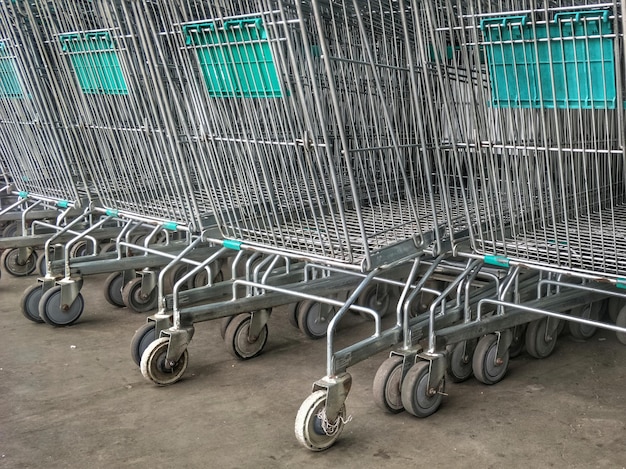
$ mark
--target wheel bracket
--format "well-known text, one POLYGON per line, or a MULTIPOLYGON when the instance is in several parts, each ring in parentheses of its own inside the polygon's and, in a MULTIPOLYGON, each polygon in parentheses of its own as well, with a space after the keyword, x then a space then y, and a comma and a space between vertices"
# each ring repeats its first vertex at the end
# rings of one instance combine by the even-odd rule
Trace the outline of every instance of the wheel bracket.
POLYGON ((252 313, 251 312, 251 316, 248 334, 250 339, 254 342, 258 338, 266 324, 267 324, 271 313, 271 309, 263 309, 252 313))
POLYGON ((160 336, 168 336, 170 339, 165 359, 168 364, 176 364, 187 348, 194 334, 195 330, 192 326, 186 328, 173 330, 169 329, 162 330, 160 336))
POLYGON ((320 390, 325 390, 327 394, 325 406, 325 410, 326 416, 330 422, 335 422, 340 414, 341 409, 344 404, 351 387, 352 381, 351 375, 345 372, 333 377, 326 376, 313 384, 313 392, 320 390))

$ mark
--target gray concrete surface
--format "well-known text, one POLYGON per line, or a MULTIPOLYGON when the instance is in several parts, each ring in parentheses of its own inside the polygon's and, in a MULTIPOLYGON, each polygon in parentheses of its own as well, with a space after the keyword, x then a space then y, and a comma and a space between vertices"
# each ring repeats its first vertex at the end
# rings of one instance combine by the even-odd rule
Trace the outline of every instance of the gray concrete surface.
MULTIPOLYGON (((310 392, 312 383, 324 374, 325 342, 308 340, 289 325, 284 311, 275 311, 270 322, 269 340, 263 355, 245 363, 232 358, 223 345, 215 323, 200 324, 189 349, 190 363, 183 381, 169 387, 157 387, 145 381, 130 358, 129 343, 135 329, 142 325, 145 317, 107 305, 100 290, 104 277, 87 278, 83 289, 87 309, 76 325, 62 329, 29 322, 18 311, 18 300, 23 290, 35 281, 34 277, 18 279, 3 274, 0 283, 0 468, 186 468, 363 467, 530 468, 596 467, 619 468, 626 466, 626 350, 610 332, 601 332, 585 343, 562 337, 553 356, 541 361, 523 355, 512 361, 504 381, 489 387, 472 380, 460 384, 448 383, 443 405, 437 413, 424 420, 406 414, 388 415, 377 408, 371 396, 371 385, 378 366, 386 358, 384 353, 352 368, 353 388, 347 402, 347 411, 353 418, 335 446, 324 453, 312 453, 300 446, 294 436, 293 424, 298 407, 310 392)), ((369 323, 356 317, 342 335, 369 334, 369 323)))

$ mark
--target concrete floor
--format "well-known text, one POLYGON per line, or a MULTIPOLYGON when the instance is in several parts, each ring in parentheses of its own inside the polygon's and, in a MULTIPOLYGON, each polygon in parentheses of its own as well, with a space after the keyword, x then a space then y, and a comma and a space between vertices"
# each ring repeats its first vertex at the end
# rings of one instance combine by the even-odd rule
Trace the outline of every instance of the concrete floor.
MULTIPOLYGON (((144 324, 144 317, 107 305, 100 290, 104 277, 87 278, 83 288, 86 310, 77 324, 63 329, 30 322, 19 313, 18 301, 23 290, 35 281, 34 277, 17 279, 4 274, 0 280, 0 397, 0 467, 13 468, 179 468, 370 467, 532 467, 622 468, 626 466, 626 349, 611 332, 600 332, 587 342, 576 342, 569 336, 562 337, 553 356, 539 362, 524 354, 512 361, 506 378, 495 386, 485 386, 473 380, 459 384, 448 382, 443 405, 437 413, 424 420, 406 414, 388 415, 376 407, 371 396, 372 382, 378 366, 387 356, 383 353, 351 368, 353 387, 347 401, 347 413, 353 416, 336 445, 324 453, 313 453, 300 446, 294 435, 294 419, 301 402, 309 395, 312 383, 324 374, 325 341, 310 341, 288 324, 285 311, 276 310, 271 318, 268 343, 261 357, 242 363, 227 353, 215 323, 199 324, 189 350, 191 362, 183 380, 171 387, 157 387, 145 380, 130 358, 129 344, 135 329, 144 324)), ((344 336, 370 334, 370 324, 358 317, 343 332, 344 336)))

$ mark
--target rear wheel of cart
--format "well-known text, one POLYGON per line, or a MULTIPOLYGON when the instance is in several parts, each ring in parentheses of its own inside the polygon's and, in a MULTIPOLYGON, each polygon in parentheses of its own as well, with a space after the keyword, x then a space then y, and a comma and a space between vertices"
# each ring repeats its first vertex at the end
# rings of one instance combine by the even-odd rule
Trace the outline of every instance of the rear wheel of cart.
POLYGON ((84 310, 84 300, 80 292, 70 305, 62 304, 62 295, 61 286, 55 286, 43 294, 39 303, 39 316, 48 324, 59 327, 64 326, 68 326, 76 322, 82 314, 84 310))
POLYGON ((43 294, 43 288, 42 284, 38 283, 28 287, 24 292, 20 300, 20 308, 23 315, 28 319, 36 323, 43 323, 44 321, 39 314, 39 303, 43 294))
POLYGON ((413 365, 405 377, 402 383, 401 394, 402 403, 406 411, 417 417, 425 418, 437 411, 441 404, 443 395, 444 382, 443 380, 434 387, 429 386, 430 370, 430 362, 421 360, 413 365))
POLYGON ((131 357, 137 366, 141 366, 141 357, 150 344, 156 340, 156 322, 150 321, 140 327, 135 333, 131 341, 131 357))
POLYGON ((236 316, 232 319, 226 328, 225 333, 225 342, 229 352, 237 358, 244 360, 253 358, 259 355, 262 351, 267 341, 268 333, 268 328, 266 323, 257 337, 250 336, 249 332, 252 318, 250 314, 243 313, 236 316))
POLYGON ((404 410, 401 397, 402 377, 402 373, 404 358, 401 356, 393 355, 381 364, 375 376, 373 384, 373 393, 375 403, 382 409, 387 412, 394 413, 398 413, 404 410))
POLYGON ((301 331, 308 337, 312 339, 318 339, 326 337, 328 325, 334 314, 334 310, 331 306, 315 301, 307 300, 299 303, 297 309, 297 324, 301 331))
POLYGON ((33 249, 25 259, 19 259, 19 248, 14 248, 12 249, 8 249, 3 252, 1 257, 3 266, 6 271, 12 275, 18 277, 30 275, 37 269, 37 254, 33 249))
POLYGON ((114 272, 108 276, 105 280, 103 287, 104 296, 107 302, 112 305, 118 307, 124 307, 125 305, 123 298, 122 292, 124 285, 124 276, 123 272, 114 272))
POLYGON ((151 292, 147 294, 142 293, 142 277, 138 277, 128 282, 123 288, 122 295, 123 303, 131 310, 135 312, 142 313, 148 312, 155 309, 157 307, 158 297, 158 288, 153 288, 151 292))
POLYGON ((481 382, 488 385, 495 384, 503 379, 508 367, 509 359, 509 354, 508 349, 502 357, 497 358, 498 340, 497 334, 490 334, 483 337, 479 340, 473 357, 472 366, 474 376, 481 382))
POLYGON ((533 321, 528 324, 525 339, 526 350, 532 357, 541 359, 550 356, 555 348, 558 334, 557 332, 558 328, 552 327, 548 328, 549 323, 548 322, 549 318, 543 318, 538 320, 533 321))
MULTIPOLYGON (((584 319, 595 321, 599 321, 606 306, 606 301, 600 300, 574 309, 570 311, 570 315, 584 319)), ((590 338, 597 332, 597 326, 589 325, 572 321, 568 323, 568 330, 573 338, 585 340, 590 338)))
POLYGON ((468 380, 473 375, 472 365, 472 361, 477 341, 475 340, 469 340, 467 341, 463 341, 448 347, 448 352, 447 363, 448 361, 447 373, 453 382, 462 382, 468 380))

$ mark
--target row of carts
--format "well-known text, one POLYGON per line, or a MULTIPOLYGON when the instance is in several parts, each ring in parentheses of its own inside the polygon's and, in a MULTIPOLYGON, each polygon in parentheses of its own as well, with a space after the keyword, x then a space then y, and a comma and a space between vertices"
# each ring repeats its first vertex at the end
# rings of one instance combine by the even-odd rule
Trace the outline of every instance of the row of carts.
POLYGON ((195 324, 215 319, 228 349, 241 360, 256 357, 266 345, 271 310, 287 305, 288 319, 308 336, 327 340, 326 372, 297 412, 294 434, 305 447, 319 452, 335 443, 348 419, 345 403, 352 383, 348 368, 385 350, 391 352, 375 374, 374 399, 383 410, 427 417, 440 407, 447 382, 472 378, 493 385, 505 377, 509 359, 524 351, 539 359, 550 355, 564 326, 577 338, 590 338, 599 326, 613 331, 626 344, 626 151, 623 20, 620 2, 561 0, 351 0, 347 1, 227 0, 1 0, 0 5, 0 209, 2 264, 6 274, 27 275, 38 269, 41 277, 25 291, 19 308, 27 319, 62 327, 77 322, 86 306, 81 292, 84 276, 108 273, 103 292, 110 304, 152 314, 131 339, 132 358, 146 379, 161 386, 176 383, 185 373, 195 324), (371 334, 338 346, 337 330, 353 312, 370 321, 371 334))

